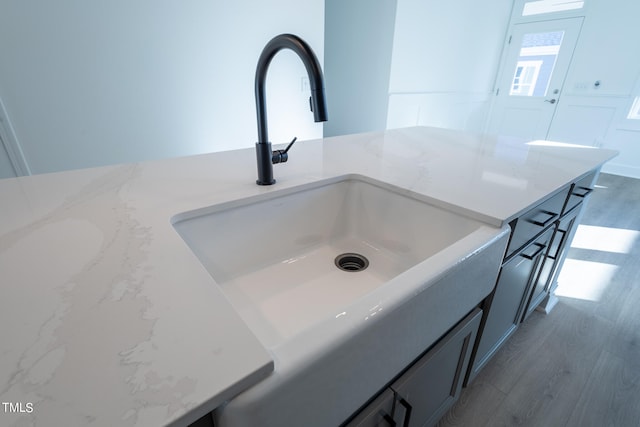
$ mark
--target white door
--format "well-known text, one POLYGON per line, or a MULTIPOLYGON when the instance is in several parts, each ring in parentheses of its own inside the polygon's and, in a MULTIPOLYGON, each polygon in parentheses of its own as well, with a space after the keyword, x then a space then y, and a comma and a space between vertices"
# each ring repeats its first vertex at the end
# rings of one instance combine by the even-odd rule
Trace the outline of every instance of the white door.
POLYGON ((498 78, 496 95, 489 120, 488 132, 531 139, 545 139, 547 135, 556 107, 561 100, 562 88, 582 25, 582 17, 522 23, 513 25, 501 70, 498 78))

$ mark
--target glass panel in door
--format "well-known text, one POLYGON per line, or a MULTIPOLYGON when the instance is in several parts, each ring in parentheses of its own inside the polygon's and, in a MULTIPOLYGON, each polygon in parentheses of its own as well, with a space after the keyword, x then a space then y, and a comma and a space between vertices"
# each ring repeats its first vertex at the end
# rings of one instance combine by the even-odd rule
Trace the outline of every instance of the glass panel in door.
POLYGON ((564 31, 550 31, 552 32, 534 33, 529 33, 524 35, 515 67, 514 75, 511 87, 510 95, 517 96, 546 96, 564 35, 564 31))
POLYGON ((508 39, 497 83, 497 89, 488 122, 487 130, 491 133, 534 140, 546 139, 555 110, 561 99, 563 85, 580 31, 583 17, 570 18, 514 24, 511 28, 511 35, 508 39))

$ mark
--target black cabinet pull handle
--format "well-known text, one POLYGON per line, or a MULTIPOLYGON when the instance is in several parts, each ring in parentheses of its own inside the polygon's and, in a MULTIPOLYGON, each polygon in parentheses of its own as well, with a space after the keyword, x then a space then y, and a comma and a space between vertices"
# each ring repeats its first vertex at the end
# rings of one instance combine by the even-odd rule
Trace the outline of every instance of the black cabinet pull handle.
POLYGON ((567 231, 562 229, 558 228, 556 232, 556 235, 561 235, 560 241, 556 246, 556 253, 552 256, 549 252, 548 257, 549 258, 555 261, 558 257, 560 253, 561 248, 564 246, 564 243, 566 236, 567 231))
POLYGON ((531 260, 535 259, 546 247, 546 245, 537 242, 533 244, 538 247, 536 251, 535 252, 531 254, 521 253, 520 255, 525 258, 531 260))
POLYGON ((582 193, 576 192, 575 189, 572 193, 572 195, 582 198, 584 198, 588 195, 593 191, 593 189, 588 187, 580 187, 582 186, 576 188, 579 190, 582 190, 582 193))
POLYGON ((405 415, 403 425, 403 427, 409 427, 410 423, 410 419, 412 411, 412 406, 403 398, 399 398, 399 402, 405 409, 405 415))
POLYGON ((552 212, 544 210, 541 210, 540 213, 549 216, 544 221, 540 221, 533 219, 528 219, 529 222, 533 223, 533 224, 541 227, 545 227, 549 224, 555 220, 558 215, 557 213, 552 212))
POLYGON ((396 427, 396 423, 394 419, 388 414, 387 413, 383 413, 383 419, 388 423, 390 427, 396 427))

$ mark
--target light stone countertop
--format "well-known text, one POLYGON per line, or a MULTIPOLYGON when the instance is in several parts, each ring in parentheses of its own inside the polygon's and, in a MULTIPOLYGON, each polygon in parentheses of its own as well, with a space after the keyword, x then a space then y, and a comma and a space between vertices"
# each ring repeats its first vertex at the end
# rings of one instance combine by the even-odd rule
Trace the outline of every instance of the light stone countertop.
POLYGON ((345 174, 362 174, 427 196, 434 204, 499 227, 569 183, 617 155, 615 151, 465 133, 420 127, 299 142, 291 149, 288 163, 274 166, 275 186, 256 186, 255 150, 249 149, 173 159, 0 180, 0 402, 20 404, 23 412, 12 412, 6 404, 0 407, 0 425, 72 426, 99 425, 138 426, 187 425, 246 388, 268 376, 273 369, 273 358, 237 315, 211 277, 175 231, 170 222, 174 214, 345 174))

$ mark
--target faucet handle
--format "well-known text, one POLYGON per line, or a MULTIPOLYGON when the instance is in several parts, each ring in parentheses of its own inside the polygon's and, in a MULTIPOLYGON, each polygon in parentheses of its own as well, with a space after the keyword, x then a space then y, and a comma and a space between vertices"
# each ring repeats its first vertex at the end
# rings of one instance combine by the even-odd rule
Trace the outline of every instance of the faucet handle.
POLYGON ((284 150, 276 150, 272 152, 272 163, 274 164, 283 163, 287 161, 288 159, 288 155, 287 153, 292 146, 296 141, 298 137, 294 137, 293 139, 284 150))

